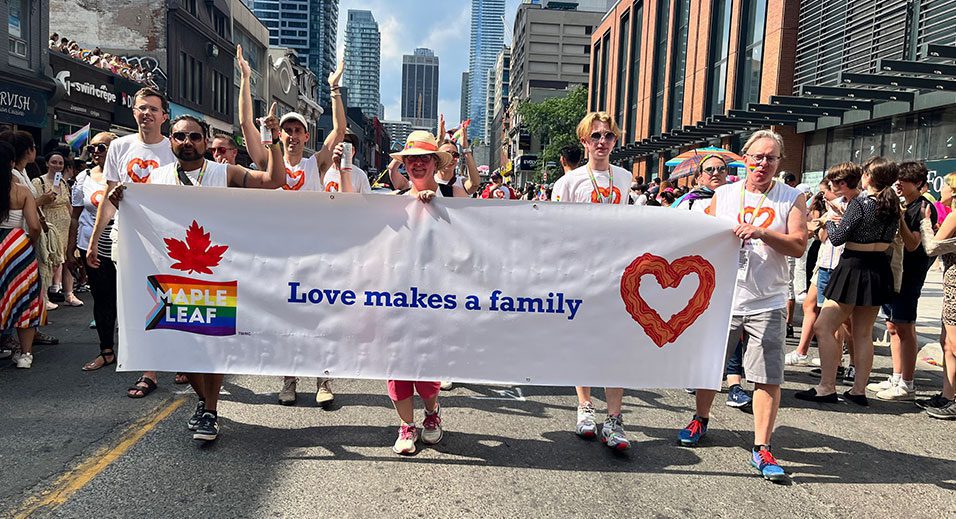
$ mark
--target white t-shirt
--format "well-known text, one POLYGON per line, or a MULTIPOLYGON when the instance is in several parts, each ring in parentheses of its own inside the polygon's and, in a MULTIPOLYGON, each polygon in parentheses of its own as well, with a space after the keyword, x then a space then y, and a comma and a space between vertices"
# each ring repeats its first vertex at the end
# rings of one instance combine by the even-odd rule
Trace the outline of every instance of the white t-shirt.
MULTIPOLYGON (((192 182, 194 186, 201 187, 228 187, 227 164, 223 164, 213 161, 205 160, 205 171, 201 168, 190 171, 183 171, 192 182)), ((151 184, 170 185, 182 185, 179 179, 177 168, 177 162, 160 167, 152 172, 151 184)))
MULTIPOLYGON (((753 315, 785 307, 787 303, 789 276, 787 256, 772 249, 761 240, 751 239, 746 242, 741 252, 732 313, 736 315, 753 315)), ((715 193, 715 216, 736 223, 751 223, 765 229, 783 233, 788 233, 787 223, 790 211, 801 192, 776 180, 767 193, 751 193, 745 189, 745 181, 719 187, 715 193)))
POLYGON ((591 180, 587 164, 569 172, 555 182, 552 193, 552 201, 584 203, 595 203, 626 204, 632 180, 631 172, 610 164, 610 171, 593 170, 594 181, 591 180), (598 192, 594 190, 594 182, 597 184, 598 192))
POLYGON ((286 184, 278 189, 293 191, 322 191, 323 187, 318 169, 318 156, 315 154, 308 158, 300 160, 294 167, 284 158, 286 174, 286 184))
POLYGON ((446 181, 441 177, 439 173, 434 174, 435 182, 441 185, 446 185, 450 184, 454 187, 458 187, 464 190, 462 178, 455 175, 450 180, 446 181))
MULTIPOLYGON (((357 166, 353 165, 351 171, 353 188, 359 193, 367 194, 372 192, 368 177, 366 172, 357 166)), ((324 180, 324 192, 341 192, 341 173, 338 167, 334 166, 329 168, 326 172, 324 180)))
POLYGON ((176 158, 173 154, 168 138, 164 137, 161 142, 154 144, 147 144, 142 142, 137 134, 132 134, 113 140, 109 147, 103 170, 107 181, 129 183, 148 183, 153 170, 161 166, 175 162, 176 158))
MULTIPOLYGON (((89 174, 89 170, 85 170, 77 176, 71 195, 71 206, 83 208, 78 221, 77 240, 77 247, 85 251, 88 247, 95 223, 95 219, 99 204, 103 201, 106 195, 107 185, 105 180, 101 183, 96 182, 93 177, 89 174)), ((108 229, 103 235, 108 237, 108 229)), ((108 252, 107 248, 102 252, 108 252)))

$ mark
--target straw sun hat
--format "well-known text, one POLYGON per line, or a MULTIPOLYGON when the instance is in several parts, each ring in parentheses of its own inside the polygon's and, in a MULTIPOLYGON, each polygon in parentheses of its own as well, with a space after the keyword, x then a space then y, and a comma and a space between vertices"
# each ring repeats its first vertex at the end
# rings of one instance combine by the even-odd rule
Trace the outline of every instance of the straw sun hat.
POLYGON ((440 169, 452 162, 452 156, 449 152, 440 151, 437 140, 429 131, 417 130, 410 133, 406 140, 406 144, 403 150, 389 155, 394 159, 404 163, 404 157, 411 155, 436 155, 438 163, 436 169, 440 169))

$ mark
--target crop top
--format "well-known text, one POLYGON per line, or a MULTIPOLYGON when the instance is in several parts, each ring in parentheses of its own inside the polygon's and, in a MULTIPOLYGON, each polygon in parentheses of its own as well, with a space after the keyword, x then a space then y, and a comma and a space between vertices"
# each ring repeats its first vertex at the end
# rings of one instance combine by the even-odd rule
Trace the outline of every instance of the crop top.
POLYGON ((877 202, 872 196, 852 198, 847 207, 845 213, 839 225, 831 221, 827 223, 827 229, 828 237, 832 245, 837 246, 850 242, 862 244, 883 243, 892 243, 897 233, 899 226, 899 217, 881 218, 877 212, 877 202))

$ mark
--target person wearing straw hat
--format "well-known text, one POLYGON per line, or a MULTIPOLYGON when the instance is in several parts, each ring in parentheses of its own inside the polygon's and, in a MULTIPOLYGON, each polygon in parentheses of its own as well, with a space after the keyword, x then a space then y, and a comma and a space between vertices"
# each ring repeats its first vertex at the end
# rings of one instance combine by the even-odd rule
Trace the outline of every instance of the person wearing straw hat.
MULTIPOLYGON (((422 442, 426 444, 437 444, 443 436, 438 398, 441 388, 441 382, 387 380, 387 390, 401 421, 397 438, 392 448, 396 454, 409 455, 416 451, 416 443, 419 437, 419 431, 415 423, 413 398, 416 390, 424 403, 425 413, 421 435, 422 442)), ((435 173, 453 160, 450 153, 440 150, 437 140, 430 132, 418 130, 410 134, 402 151, 391 154, 392 158, 405 166, 411 186, 406 194, 415 197, 423 203, 430 203, 435 197, 445 197, 435 178, 435 173)), ((456 185, 452 196, 463 197, 468 196, 464 189, 456 185)))

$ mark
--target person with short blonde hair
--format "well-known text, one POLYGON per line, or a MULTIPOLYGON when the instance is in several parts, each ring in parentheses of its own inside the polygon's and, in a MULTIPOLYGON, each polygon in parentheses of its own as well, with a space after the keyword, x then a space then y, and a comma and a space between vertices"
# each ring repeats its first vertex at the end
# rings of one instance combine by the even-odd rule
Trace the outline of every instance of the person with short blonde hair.
MULTIPOLYGON (((624 169, 610 164, 609 157, 621 133, 612 117, 607 112, 591 112, 582 119, 577 128, 577 133, 588 159, 586 164, 565 174, 554 183, 552 201, 567 202, 609 204, 626 204, 633 174, 624 169)), ((601 441, 611 448, 620 451, 628 449, 631 444, 624 431, 622 414, 623 388, 605 388, 608 414, 601 431, 601 441)), ((595 421, 595 412, 591 399, 591 387, 576 387, 578 402, 576 433, 583 438, 595 438, 597 434, 597 425, 595 421)))

